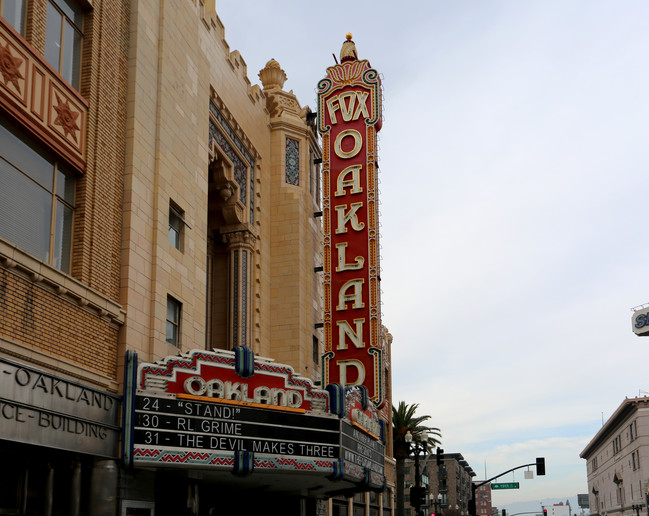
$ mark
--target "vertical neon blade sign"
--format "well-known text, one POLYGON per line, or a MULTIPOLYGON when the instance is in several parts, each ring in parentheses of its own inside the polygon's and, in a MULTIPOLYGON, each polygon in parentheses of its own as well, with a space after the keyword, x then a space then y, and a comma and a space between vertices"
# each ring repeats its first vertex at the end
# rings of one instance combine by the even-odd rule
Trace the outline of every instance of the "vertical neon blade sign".
POLYGON ((341 53, 341 63, 327 69, 327 76, 318 84, 318 127, 323 139, 323 222, 324 226, 325 352, 323 359, 323 375, 324 385, 335 383, 349 386, 360 385, 367 387, 369 398, 377 405, 383 404, 382 355, 379 340, 381 326, 380 313, 378 206, 378 188, 376 144, 376 134, 381 128, 381 92, 378 72, 372 68, 367 60, 358 60, 353 42, 349 33, 341 53))

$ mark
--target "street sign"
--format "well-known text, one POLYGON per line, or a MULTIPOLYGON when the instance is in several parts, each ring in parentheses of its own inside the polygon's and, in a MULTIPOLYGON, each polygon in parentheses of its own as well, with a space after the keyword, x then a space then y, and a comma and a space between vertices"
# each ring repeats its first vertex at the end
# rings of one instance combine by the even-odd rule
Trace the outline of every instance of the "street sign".
POLYGON ((509 483, 493 483, 491 484, 491 488, 492 490, 499 489, 519 489, 519 483, 517 482, 511 482, 509 483))

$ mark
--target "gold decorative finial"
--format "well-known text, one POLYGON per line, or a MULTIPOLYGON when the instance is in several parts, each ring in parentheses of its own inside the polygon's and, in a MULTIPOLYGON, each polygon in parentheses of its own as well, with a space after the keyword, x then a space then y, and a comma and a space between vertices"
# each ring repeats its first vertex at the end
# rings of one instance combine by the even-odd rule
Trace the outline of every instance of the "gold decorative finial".
POLYGON ((342 48, 340 54, 340 62, 342 63, 348 61, 357 61, 357 55, 355 45, 352 39, 352 34, 347 32, 346 37, 346 41, 342 43, 342 48))

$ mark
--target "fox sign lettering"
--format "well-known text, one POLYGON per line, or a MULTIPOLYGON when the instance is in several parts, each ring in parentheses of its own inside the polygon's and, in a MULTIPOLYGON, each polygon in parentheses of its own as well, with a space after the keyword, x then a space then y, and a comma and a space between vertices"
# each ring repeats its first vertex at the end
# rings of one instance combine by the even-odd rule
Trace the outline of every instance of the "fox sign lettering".
POLYGON ((324 316, 325 350, 323 357, 323 384, 337 383, 348 386, 361 385, 367 387, 369 398, 377 405, 383 404, 382 355, 379 340, 381 328, 380 311, 378 205, 378 191, 376 135, 381 126, 381 88, 378 74, 366 60, 358 60, 353 42, 349 33, 341 51, 341 62, 327 69, 327 76, 318 83, 318 127, 323 139, 323 199, 325 312, 324 316))

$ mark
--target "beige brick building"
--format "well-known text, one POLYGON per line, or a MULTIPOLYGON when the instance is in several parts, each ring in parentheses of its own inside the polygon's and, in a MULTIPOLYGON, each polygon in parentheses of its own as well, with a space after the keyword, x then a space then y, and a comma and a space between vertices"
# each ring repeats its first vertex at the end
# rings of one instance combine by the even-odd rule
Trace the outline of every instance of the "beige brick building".
POLYGON ((321 265, 321 223, 314 215, 320 209, 317 161, 321 156, 310 110, 301 106, 295 96, 282 90, 286 76, 278 63, 271 60, 260 74, 264 89, 250 83, 244 58, 227 46, 223 27, 214 12, 188 1, 177 3, 142 3, 131 12, 131 38, 125 179, 124 230, 122 238, 121 301, 128 307, 121 345, 137 351, 145 360, 153 360, 188 349, 210 347, 229 349, 235 345, 248 345, 258 354, 289 363, 300 373, 316 376, 322 336, 316 325, 321 322, 320 277, 313 269, 321 265), (166 316, 170 297, 182 308, 177 339, 170 344, 166 334, 166 316), (170 217, 180 219, 177 243, 169 243, 170 217))
POLYGON ((625 399, 599 431, 581 452, 580 457, 587 461, 587 472, 590 513, 594 515, 614 514, 633 516, 639 511, 642 515, 647 509, 647 493, 649 489, 649 465, 647 461, 649 456, 649 397, 639 397, 625 399))
POLYGON ((120 268, 127 78, 128 5, 125 1, 7 0, 0 2, 0 201, 0 366, 0 452, 4 466, 0 470, 0 511, 4 514, 103 514, 105 478, 116 478, 116 455, 120 435, 117 360, 119 335, 126 313, 120 299, 120 268))
MULTIPOLYGON (((141 361, 153 362, 194 349, 231 349, 239 345, 288 365, 318 386, 323 339, 321 186, 319 165, 321 154, 313 112, 283 88, 287 75, 272 58, 263 70, 250 72, 238 51, 230 49, 212 0, 145 1, 109 0, 0 0, 0 209, 4 222, 0 227, 0 364, 5 375, 0 375, 0 453, 17 467, 0 471, 0 512, 7 514, 163 514, 208 514, 209 506, 198 502, 202 488, 227 501, 233 493, 208 476, 193 470, 137 471, 121 468, 121 400, 126 352, 135 352, 141 361)), ((309 514, 324 510, 342 514, 364 505, 371 514, 386 514, 392 505, 391 490, 382 495, 348 492, 338 503, 318 504, 304 496, 287 502, 286 514, 309 514)), ((389 339, 386 333, 385 367, 389 382, 389 339)), ((270 498, 258 497, 259 504, 282 501, 281 494, 270 498)), ((222 510, 235 510, 236 503, 223 501, 222 510)))

